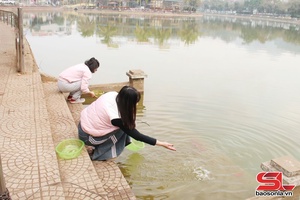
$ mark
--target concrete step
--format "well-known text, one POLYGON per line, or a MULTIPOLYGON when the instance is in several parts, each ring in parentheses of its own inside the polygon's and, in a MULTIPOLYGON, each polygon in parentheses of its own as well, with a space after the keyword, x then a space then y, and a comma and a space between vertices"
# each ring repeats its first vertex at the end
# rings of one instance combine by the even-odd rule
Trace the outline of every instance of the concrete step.
MULTIPOLYGON (((107 199, 107 193, 104 191, 103 186, 85 148, 84 148, 82 153, 77 158, 69 160, 65 160, 58 157, 57 158, 61 178, 61 182, 66 199, 107 199)), ((64 95, 58 91, 56 82, 43 83, 49 119, 52 135, 53 142, 55 146, 60 142, 65 139, 78 138, 77 133, 77 128, 74 121, 66 101, 64 95)))
POLYGON ((107 162, 91 161, 85 149, 78 158, 71 160, 63 160, 57 157, 55 150, 56 145, 62 140, 70 137, 77 138, 77 127, 74 119, 78 121, 80 112, 82 108, 74 105, 71 113, 62 93, 57 92, 56 82, 43 82, 35 60, 28 42, 24 40, 24 55, 25 71, 21 74, 16 72, 16 64, 15 37, 14 29, 0 22, 0 57, 0 67, 1 71, 0 76, 0 114, 1 118, 0 133, 0 151, 5 187, 8 189, 11 199, 57 199, 61 200, 68 199, 107 199, 111 200, 116 199, 136 199, 117 165, 112 161, 107 162))
MULTIPOLYGON (((66 199, 74 199, 75 197, 78 199, 106 199, 111 200, 115 199, 130 200, 134 200, 136 199, 130 187, 117 165, 114 161, 91 161, 85 148, 78 158, 70 160, 65 160, 58 158, 58 162, 63 186, 66 199)), ((80 113, 83 108, 82 104, 71 104, 66 102, 66 94, 63 94, 58 91, 56 82, 43 82, 46 99, 53 140, 56 146, 62 140, 70 138, 78 138, 77 131, 77 125, 80 117, 80 113)))
POLYGON ((1 122, 2 126, 1 143, 6 145, 1 145, 1 152, 3 166, 3 170, 5 175, 6 185, 11 195, 12 199, 40 199, 50 197, 53 190, 60 199, 64 199, 64 195, 62 191, 61 181, 58 164, 56 161, 56 156, 52 139, 50 125, 48 121, 48 115, 41 84, 38 73, 19 75, 12 71, 9 76, 6 83, 6 88, 1 103, 4 109, 1 122))
POLYGON ((289 155, 285 155, 285 156, 280 157, 272 159, 272 160, 261 163, 261 169, 265 170, 263 171, 274 172, 282 172, 282 176, 283 182, 284 184, 288 184, 298 186, 300 186, 300 162, 293 157, 289 155))
POLYGON ((1 32, 0 37, 0 67, 1 71, 0 76, 0 114, 1 118, 0 135, 0 151, 2 162, 2 166, 6 187, 10 193, 11 199, 50 199, 52 195, 58 197, 55 199, 65 199, 62 187, 59 183, 61 182, 58 165, 55 152, 53 150, 54 146, 51 136, 51 132, 46 105, 44 99, 44 95, 39 72, 33 66, 31 57, 27 57, 27 52, 25 52, 26 65, 26 73, 20 74, 16 72, 16 55, 14 39, 15 34, 14 29, 0 22, 0 28, 1 32))

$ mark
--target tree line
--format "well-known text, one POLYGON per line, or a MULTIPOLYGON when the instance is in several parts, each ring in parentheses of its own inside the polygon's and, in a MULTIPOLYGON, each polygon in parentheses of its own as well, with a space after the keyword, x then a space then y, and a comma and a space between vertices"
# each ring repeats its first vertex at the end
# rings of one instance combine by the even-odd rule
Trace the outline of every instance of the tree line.
POLYGON ((256 13, 276 15, 288 15, 292 17, 300 17, 300 0, 290 0, 286 1, 278 0, 250 0, 238 1, 232 2, 234 1, 212 0, 185 0, 188 5, 198 7, 205 11, 208 10, 220 11, 224 12, 228 11, 245 14, 256 14, 256 13))

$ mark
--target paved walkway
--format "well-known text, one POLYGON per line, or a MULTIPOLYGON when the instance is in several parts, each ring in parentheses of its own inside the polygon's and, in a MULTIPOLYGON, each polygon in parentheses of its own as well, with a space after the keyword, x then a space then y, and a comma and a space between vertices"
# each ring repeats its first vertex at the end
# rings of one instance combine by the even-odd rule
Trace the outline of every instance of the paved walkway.
POLYGON ((77 130, 76 125, 82 106, 68 104, 65 99, 65 96, 57 91, 56 82, 43 82, 35 61, 29 46, 25 39, 25 56, 24 60, 26 73, 22 74, 17 73, 15 44, 14 41, 14 29, 8 25, 0 22, 0 130, 0 154, 2 162, 3 173, 7 189, 8 189, 11 199, 81 199, 106 199, 110 200, 119 199, 136 199, 129 186, 117 165, 112 161, 103 162, 90 160, 87 152, 85 149, 78 158, 70 160, 64 160, 57 158, 55 151, 55 147, 61 140, 69 138, 77 138, 77 130))

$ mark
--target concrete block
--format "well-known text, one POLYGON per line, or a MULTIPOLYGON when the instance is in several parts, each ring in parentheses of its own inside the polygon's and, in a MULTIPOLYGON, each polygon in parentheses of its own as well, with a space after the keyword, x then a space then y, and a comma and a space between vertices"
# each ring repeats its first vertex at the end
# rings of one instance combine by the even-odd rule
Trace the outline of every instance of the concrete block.
POLYGON ((129 70, 129 72, 126 72, 126 75, 130 77, 132 79, 143 79, 148 76, 141 70, 137 69, 134 70, 129 70))
POLYGON ((289 177, 300 175, 300 162, 298 161, 294 158, 290 156, 285 156, 283 157, 282 157, 274 159, 271 160, 271 165, 280 171, 286 176, 289 177))
MULTIPOLYGON (((289 177, 287 176, 283 173, 282 175, 283 179, 283 183, 286 184, 290 184, 298 186, 300 186, 300 175, 296 175, 292 177, 289 177)), ((266 161, 268 162, 263 162, 261 165, 261 169, 264 171, 269 172, 276 171, 283 172, 281 171, 279 170, 273 166, 272 167, 271 161, 266 161)))

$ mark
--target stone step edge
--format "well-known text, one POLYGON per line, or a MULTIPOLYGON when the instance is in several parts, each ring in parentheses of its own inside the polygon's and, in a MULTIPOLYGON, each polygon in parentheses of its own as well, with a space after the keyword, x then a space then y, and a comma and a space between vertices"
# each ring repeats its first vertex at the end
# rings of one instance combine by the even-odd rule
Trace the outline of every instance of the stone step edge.
POLYGON ((285 156, 277 158, 271 160, 270 163, 273 167, 282 172, 283 172, 284 175, 290 177, 300 175, 300 162, 295 159, 294 157, 290 156, 285 156))
MULTIPOLYGON (((283 179, 283 183, 286 184, 290 184, 298 186, 300 185, 300 178, 299 174, 298 176, 289 177, 287 176, 283 173, 282 175, 283 179)), ((279 170, 273 166, 272 167, 271 161, 267 161, 262 163, 261 164, 261 169, 267 172, 277 171, 281 171, 279 170)))
MULTIPOLYGON (((49 121, 49 126, 51 126, 50 120, 49 113, 46 100, 46 95, 47 95, 44 88, 44 83, 48 81, 57 81, 54 79, 45 79, 45 75, 41 72, 39 70, 33 53, 30 46, 29 42, 25 38, 24 42, 25 50, 24 63, 25 61, 26 70, 29 74, 32 70, 33 73, 36 72, 39 74, 39 84, 42 84, 43 95, 45 98, 45 102, 47 109, 49 121)), ((90 162, 88 171, 94 171, 93 175, 91 175, 95 177, 92 178, 94 182, 98 182, 95 184, 91 184, 91 182, 90 182, 85 185, 87 190, 88 188, 94 192, 89 193, 89 198, 91 199, 95 199, 99 197, 95 196, 95 193, 97 193, 101 196, 107 197, 107 193, 103 190, 103 186, 99 178, 92 162, 88 161, 90 162)), ((57 172, 58 170, 59 174, 58 175, 60 178, 61 183, 60 186, 63 190, 63 196, 60 192, 60 199, 65 199, 65 197, 70 197, 74 195, 79 195, 74 193, 74 189, 76 190, 76 188, 70 188, 72 189, 67 191, 64 187, 63 183, 64 181, 62 177, 65 177, 61 175, 62 169, 60 169, 60 162, 58 157, 57 156, 56 152, 55 152, 57 160, 56 161, 58 168, 57 172)), ((85 148, 82 154, 85 159, 83 160, 90 160, 88 155, 86 151, 85 152, 85 148)), ((53 145, 54 149, 56 147, 54 141, 53 140, 53 145)), ((82 199, 88 197, 86 196, 82 196, 82 199)), ((86 190, 82 192, 82 193, 86 193, 86 190)), ((70 163, 68 161, 64 163, 70 163)), ((66 109, 64 110, 68 110, 70 109, 66 109)))
MULTIPOLYGON (((63 160, 57 156, 57 160, 62 181, 62 183, 66 182, 74 184, 74 188, 72 190, 72 186, 68 186, 69 188, 64 187, 64 193, 67 193, 66 196, 73 196, 72 192, 78 185, 86 191, 91 191, 91 193, 86 193, 90 199, 92 194, 92 193, 97 194, 100 196, 107 196, 107 192, 104 191, 102 182, 99 178, 95 168, 85 148, 84 147, 82 151, 78 158, 67 160, 63 160)), ((55 147, 60 142, 65 139, 72 138, 78 138, 77 133, 77 127, 67 104, 64 94, 58 92, 56 82, 44 82, 43 84, 45 96, 51 129, 53 142, 55 147), (61 131, 65 129, 68 133, 61 131)), ((83 196, 82 198, 87 198, 87 196, 83 196)))

